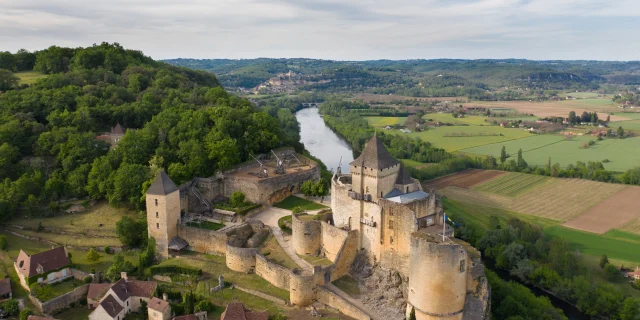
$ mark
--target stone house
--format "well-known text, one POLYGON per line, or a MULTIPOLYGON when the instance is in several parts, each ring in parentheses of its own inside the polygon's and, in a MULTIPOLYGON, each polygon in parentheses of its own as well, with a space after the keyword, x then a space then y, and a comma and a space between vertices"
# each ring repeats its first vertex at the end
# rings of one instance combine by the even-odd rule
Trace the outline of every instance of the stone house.
POLYGON ((111 132, 104 132, 100 135, 96 137, 96 139, 101 140, 102 140, 109 143, 111 147, 115 147, 118 143, 119 141, 124 135, 126 131, 118 122, 115 127, 111 128, 111 132))
POLYGON ((147 306, 148 310, 148 320, 171 320, 171 308, 166 298, 166 293, 163 299, 159 299, 155 297, 150 300, 147 306))
POLYGON ((118 281, 112 284, 107 288, 104 284, 90 284, 87 296, 87 303, 90 308, 94 305, 96 309, 89 315, 89 320, 122 320, 127 313, 134 312, 141 312, 141 305, 143 301, 148 305, 150 300, 155 296, 157 285, 154 281, 144 281, 129 279, 126 272, 122 272, 122 278, 118 281), (101 298, 97 298, 102 291, 104 294, 101 298))
POLYGON ((35 282, 43 284, 52 284, 66 279, 72 277, 70 268, 71 262, 68 257, 67 250, 63 247, 53 248, 53 249, 35 254, 30 256, 21 250, 14 264, 14 267, 19 278, 22 286, 28 290, 30 285, 35 282))
POLYGON ((226 310, 222 314, 220 320, 244 320, 248 319, 255 320, 268 320, 268 315, 267 311, 256 312, 248 310, 242 303, 233 302, 228 304, 226 310))
POLYGON ((5 278, 1 280, 0 281, 0 301, 2 301, 13 298, 12 297, 12 292, 10 280, 9 278, 5 278))

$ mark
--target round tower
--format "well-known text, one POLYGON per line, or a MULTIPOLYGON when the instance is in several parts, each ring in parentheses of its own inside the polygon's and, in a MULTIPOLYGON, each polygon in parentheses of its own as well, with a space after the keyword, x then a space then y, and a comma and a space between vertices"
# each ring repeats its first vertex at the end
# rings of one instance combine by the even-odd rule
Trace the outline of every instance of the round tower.
POLYGON ((411 306, 415 307, 416 320, 446 320, 462 319, 463 316, 467 285, 467 262, 468 256, 463 247, 449 240, 443 242, 441 237, 437 237, 423 232, 414 232, 411 237, 408 298, 409 304, 407 308, 410 312, 411 306))
POLYGON ((313 274, 309 275, 305 275, 300 269, 293 269, 290 273, 290 302, 294 305, 301 307, 304 307, 312 304, 316 298, 316 289, 315 278, 313 274))
POLYGON ((306 221, 301 219, 294 214, 292 217, 292 237, 293 247, 296 253, 302 255, 314 255, 318 253, 322 244, 322 231, 321 222, 316 220, 306 221))
POLYGON ((227 243, 226 248, 225 257, 225 261, 228 268, 234 271, 248 273, 254 273, 256 264, 256 255, 258 251, 256 248, 242 248, 233 246, 227 243))

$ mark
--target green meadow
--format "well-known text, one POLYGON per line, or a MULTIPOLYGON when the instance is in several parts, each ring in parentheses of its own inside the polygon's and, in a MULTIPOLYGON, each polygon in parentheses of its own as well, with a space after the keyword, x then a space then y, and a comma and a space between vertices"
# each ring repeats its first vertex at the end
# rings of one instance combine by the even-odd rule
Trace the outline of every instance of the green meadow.
POLYGON ((397 125, 403 125, 408 117, 379 117, 375 116, 377 117, 365 117, 365 118, 371 126, 376 127, 383 127, 397 125))
POLYGON ((429 114, 423 115, 423 119, 432 121, 437 122, 450 123, 456 125, 462 125, 477 126, 487 125, 491 124, 485 120, 488 118, 481 116, 467 116, 460 118, 454 118, 451 113, 433 113, 429 114))
POLYGON ((39 72, 31 71, 26 71, 24 72, 18 72, 14 74, 20 79, 19 84, 25 84, 29 85, 34 83, 39 79, 48 76, 39 72))

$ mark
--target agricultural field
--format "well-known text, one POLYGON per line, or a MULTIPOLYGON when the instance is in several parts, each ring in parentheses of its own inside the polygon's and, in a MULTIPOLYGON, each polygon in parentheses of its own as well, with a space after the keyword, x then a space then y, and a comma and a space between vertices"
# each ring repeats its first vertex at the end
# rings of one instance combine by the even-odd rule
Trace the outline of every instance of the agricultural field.
POLYGON ((446 188, 452 186, 463 188, 469 188, 477 184, 486 182, 507 173, 502 171, 472 169, 459 173, 438 178, 433 180, 427 181, 424 183, 425 189, 430 189, 432 188, 437 190, 446 188))
POLYGON ((627 121, 621 121, 613 122, 609 123, 609 127, 613 129, 611 130, 615 130, 619 127, 622 127, 625 131, 632 130, 640 130, 640 120, 631 120, 627 121))
POLYGON ((397 159, 400 160, 405 166, 409 167, 418 168, 424 168, 435 164, 431 163, 424 163, 409 159, 397 159))
POLYGON ((610 117, 612 121, 630 120, 618 114, 617 104, 613 103, 610 98, 594 98, 590 99, 585 99, 554 101, 537 102, 523 101, 475 101, 463 104, 466 107, 473 107, 471 106, 495 108, 513 109, 520 113, 531 114, 542 118, 552 116, 559 116, 566 117, 570 111, 574 111, 578 114, 582 114, 582 112, 592 112, 597 111, 600 118, 606 118, 609 113, 616 113, 610 117))
POLYGON ((467 116, 460 118, 454 118, 451 113, 431 113, 423 116, 423 119, 432 121, 437 122, 450 123, 456 125, 465 125, 474 126, 491 125, 487 121, 488 117, 478 116, 467 116))
POLYGON ((553 164, 558 163, 564 168, 579 161, 599 161, 610 160, 603 164, 606 170, 618 172, 623 172, 629 169, 636 167, 640 164, 636 159, 640 159, 640 137, 621 139, 610 138, 597 142, 595 137, 589 135, 579 136, 571 139, 558 135, 537 135, 527 138, 463 149, 462 152, 474 155, 492 155, 498 159, 503 145, 505 146, 507 153, 514 157, 519 149, 523 149, 523 157, 529 165, 546 166, 550 157, 553 164), (584 143, 592 140, 596 141, 596 144, 587 148, 582 147, 584 143))
POLYGON ((543 186, 547 182, 548 182, 552 179, 548 177, 528 174, 513 173, 511 174, 503 175, 476 187, 472 187, 474 190, 496 194, 511 197, 515 197, 533 190, 534 188, 543 186))
POLYGON ((561 92, 563 93, 558 93, 558 96, 564 97, 571 96, 571 97, 583 99, 588 98, 598 98, 600 94, 596 92, 561 92))
POLYGON ((377 117, 363 117, 370 123, 368 124, 374 127, 382 127, 398 125, 403 125, 406 121, 407 117, 379 117, 375 116, 377 117))
POLYGON ((47 77, 47 75, 34 71, 26 71, 24 72, 19 72, 15 73, 15 77, 16 76, 20 79, 19 84, 25 84, 30 85, 35 83, 38 79, 42 78, 47 77))
POLYGON ((630 186, 601 202, 575 218, 570 220, 563 225, 572 228, 591 232, 601 234, 615 228, 619 228, 632 222, 638 217, 638 211, 636 204, 640 196, 640 187, 630 186), (603 219, 604 213, 606 213, 606 219, 603 219))
POLYGON ((418 138, 429 142, 435 146, 450 151, 456 151, 494 143, 499 143, 531 136, 531 133, 524 130, 504 128, 497 126, 485 125, 487 126, 453 126, 429 128, 427 131, 418 132, 404 133, 398 130, 391 130, 384 132, 392 134, 405 135, 418 138))

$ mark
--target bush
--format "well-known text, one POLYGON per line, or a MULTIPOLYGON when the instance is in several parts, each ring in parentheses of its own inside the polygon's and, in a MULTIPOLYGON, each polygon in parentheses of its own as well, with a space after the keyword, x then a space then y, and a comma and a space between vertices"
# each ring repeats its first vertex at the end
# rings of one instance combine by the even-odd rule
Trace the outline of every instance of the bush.
POLYGON ((200 301, 196 304, 195 309, 196 312, 203 312, 201 311, 211 312, 215 310, 215 306, 209 301, 207 300, 204 300, 200 301))
POLYGON ((0 236, 0 250, 1 250, 5 251, 7 248, 7 239, 6 235, 2 234, 0 236))
POLYGON ((93 280, 94 279, 90 276, 88 276, 83 279, 84 283, 88 283, 87 284, 92 282, 93 280))
POLYGON ((39 222, 36 230, 38 232, 40 232, 44 230, 44 227, 43 227, 41 222, 39 222))
POLYGON ((20 311, 19 316, 19 320, 28 320, 29 316, 34 314, 32 310, 28 308, 24 308, 24 309, 20 311))
POLYGON ((100 255, 92 248, 90 248, 90 249, 86 255, 85 258, 86 256, 87 261, 92 262, 96 262, 100 260, 100 255))
POLYGON ((108 246, 105 246, 103 249, 106 254, 110 254, 111 250, 112 249, 108 246))
POLYGON ((240 191, 236 191, 234 192, 233 192, 230 198, 230 203, 232 206, 237 208, 242 206, 244 203, 245 199, 245 195, 240 191))
POLYGON ((294 207, 292 211, 292 214, 299 214, 304 212, 305 211, 301 208, 303 207, 298 206, 296 207, 294 207))
POLYGON ((18 315, 19 311, 19 305, 18 301, 14 299, 10 299, 0 304, 0 309, 4 310, 5 312, 11 316, 13 316, 18 315))
POLYGON ((613 281, 617 279, 621 274, 619 270, 613 265, 609 263, 607 263, 604 268, 605 273, 606 277, 609 281, 613 281))

